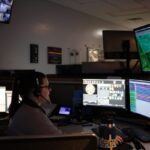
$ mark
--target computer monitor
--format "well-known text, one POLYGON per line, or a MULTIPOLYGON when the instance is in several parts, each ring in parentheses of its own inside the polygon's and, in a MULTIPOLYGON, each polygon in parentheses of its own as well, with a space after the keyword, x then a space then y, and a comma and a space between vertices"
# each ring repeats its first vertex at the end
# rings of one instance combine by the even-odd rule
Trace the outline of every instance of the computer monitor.
POLYGON ((0 112, 5 112, 6 110, 6 94, 5 96, 6 87, 4 86, 0 86, 0 112))
MULTIPOLYGON (((9 111, 10 103, 11 105, 12 95, 13 91, 11 90, 6 90, 5 93, 5 112, 8 113, 9 111)), ((19 94, 19 100, 22 100, 21 96, 19 94)))
POLYGON ((129 79, 129 89, 130 105, 130 111, 136 114, 141 115, 147 118, 150 118, 150 81, 144 80, 133 79, 129 79))
POLYGON ((140 58, 140 62, 141 68, 143 72, 150 72, 150 41, 149 43, 150 39, 150 24, 148 25, 142 26, 134 29, 134 32, 137 45, 138 49, 139 56, 140 58))
POLYGON ((95 79, 83 79, 83 105, 86 106, 95 106, 102 107, 117 108, 121 108, 126 109, 126 103, 125 99, 126 95, 126 86, 125 79, 103 79, 97 78, 95 79))
POLYGON ((12 91, 10 90, 6 90, 5 94, 6 92, 6 108, 5 112, 9 113, 7 112, 9 112, 9 107, 11 102, 12 96, 12 91))
POLYGON ((136 42, 134 36, 134 32, 132 31, 116 30, 103 30, 103 42, 104 54, 104 58, 107 59, 122 59, 126 60, 127 58, 128 52, 130 55, 130 59, 137 59, 138 57, 137 53, 137 49, 136 42))
POLYGON ((65 106, 60 106, 58 113, 60 115, 69 116, 71 113, 71 107, 65 106))
POLYGON ((9 107, 11 102, 12 96, 12 91, 10 90, 6 90, 6 87, 4 86, 0 86, 0 112, 3 112, 8 113, 9 111, 9 107))

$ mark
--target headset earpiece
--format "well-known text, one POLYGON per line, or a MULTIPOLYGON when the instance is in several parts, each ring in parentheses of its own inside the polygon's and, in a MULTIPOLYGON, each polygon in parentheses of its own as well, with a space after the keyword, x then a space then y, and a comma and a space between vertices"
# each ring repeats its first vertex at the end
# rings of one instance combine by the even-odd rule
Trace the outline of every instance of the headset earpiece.
POLYGON ((36 77, 35 80, 35 89, 34 94, 35 96, 39 96, 41 91, 40 90, 40 85, 38 77, 36 77))

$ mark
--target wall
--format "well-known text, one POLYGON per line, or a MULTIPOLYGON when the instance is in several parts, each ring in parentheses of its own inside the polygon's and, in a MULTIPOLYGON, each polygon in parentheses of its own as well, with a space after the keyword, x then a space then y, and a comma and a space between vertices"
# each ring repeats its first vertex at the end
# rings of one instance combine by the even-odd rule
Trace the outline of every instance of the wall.
POLYGON ((34 69, 50 74, 55 74, 56 72, 54 64, 47 64, 47 47, 52 46, 61 47, 63 51, 62 64, 78 63, 86 62, 86 49, 85 45, 102 49, 102 38, 96 33, 101 29, 116 29, 120 30, 121 27, 109 23, 94 17, 84 14, 62 6, 49 2, 46 0, 15 0, 13 5, 12 16, 11 20, 9 24, 0 24, 0 58, 0 69, 34 69), (30 64, 30 54, 29 47, 30 43, 39 44, 39 63, 35 64, 30 64), (75 61, 70 59, 68 51, 69 48, 79 51, 79 55, 75 61))

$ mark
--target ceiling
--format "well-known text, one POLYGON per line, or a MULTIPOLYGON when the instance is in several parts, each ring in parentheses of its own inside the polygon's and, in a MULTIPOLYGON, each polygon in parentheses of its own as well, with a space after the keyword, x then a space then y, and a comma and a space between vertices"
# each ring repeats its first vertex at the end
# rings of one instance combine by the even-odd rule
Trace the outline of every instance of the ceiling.
POLYGON ((79 11, 83 12, 88 14, 102 19, 121 26, 125 28, 132 29, 150 23, 150 0, 48 0, 56 3, 73 9, 79 11))

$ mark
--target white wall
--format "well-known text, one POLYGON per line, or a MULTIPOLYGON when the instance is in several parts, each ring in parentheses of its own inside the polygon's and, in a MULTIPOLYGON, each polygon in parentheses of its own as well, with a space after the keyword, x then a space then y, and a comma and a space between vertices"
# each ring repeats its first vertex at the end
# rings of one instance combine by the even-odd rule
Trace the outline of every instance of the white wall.
POLYGON ((68 52, 68 48, 75 49, 79 51, 79 55, 75 63, 81 63, 86 61, 86 49, 85 45, 92 47, 100 47, 102 50, 102 39, 95 33, 99 30, 106 29, 121 29, 121 27, 109 23, 94 17, 84 14, 62 6, 49 2, 45 0, 15 0, 13 5, 12 16, 11 20, 9 24, 0 24, 0 69, 35 69, 42 72, 50 74, 54 74, 56 72, 54 64, 47 64, 47 47, 50 46, 61 47, 63 51, 62 62, 64 64, 70 64, 71 62, 68 52), (39 44, 39 63, 35 64, 30 64, 30 52, 29 47, 30 43, 39 44))

